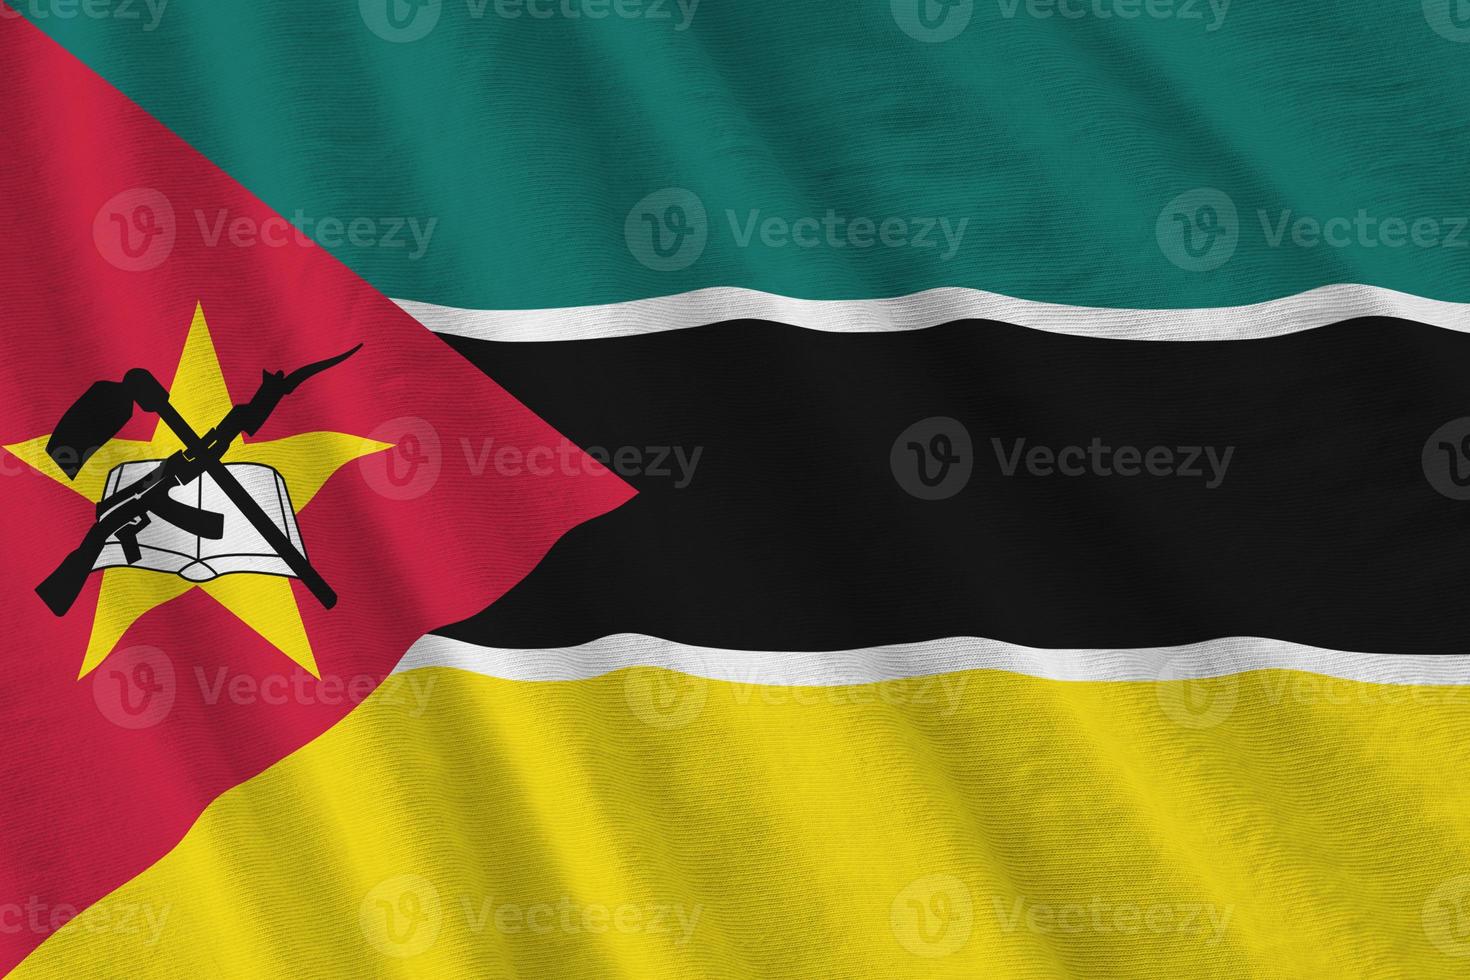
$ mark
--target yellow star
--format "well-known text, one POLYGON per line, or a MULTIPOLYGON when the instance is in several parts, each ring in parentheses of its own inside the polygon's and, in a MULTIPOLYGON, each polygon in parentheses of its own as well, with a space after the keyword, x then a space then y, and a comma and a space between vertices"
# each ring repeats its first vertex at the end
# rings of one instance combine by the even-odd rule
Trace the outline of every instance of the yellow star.
MULTIPOLYGON (((104 568, 97 609, 79 678, 85 676, 102 663, 134 621, 149 611, 198 587, 295 662, 315 675, 318 671, 289 578, 261 573, 232 573, 198 584, 176 575, 132 567, 104 568)), ((223 462, 257 463, 276 469, 287 485, 293 509, 299 514, 335 470, 355 459, 392 447, 388 444, 335 432, 311 432, 271 441, 247 443, 238 437, 223 456, 223 462)), ((200 435, 229 411, 233 404, 222 374, 201 306, 195 313, 170 393, 170 402, 200 435)), ((96 504, 101 499, 110 469, 128 461, 163 460, 184 445, 161 420, 150 442, 113 439, 72 482, 44 451, 50 435, 3 447, 35 469, 69 487, 96 504)))

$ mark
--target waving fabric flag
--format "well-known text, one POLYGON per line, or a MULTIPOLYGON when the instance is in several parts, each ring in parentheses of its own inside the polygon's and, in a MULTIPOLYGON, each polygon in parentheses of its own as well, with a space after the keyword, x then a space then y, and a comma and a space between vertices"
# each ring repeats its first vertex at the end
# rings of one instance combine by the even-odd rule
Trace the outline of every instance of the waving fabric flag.
POLYGON ((0 137, 0 233, 3 585, 13 662, 0 713, 14 746, 0 795, 0 967, 19 977, 1460 977, 1470 969, 1470 614, 1459 593, 1470 572, 1470 190, 1454 171, 1470 150, 1461 102, 1470 13, 1453 0, 1387 5, 874 0, 857 3, 377 0, 296 8, 234 2, 81 6, 39 0, 0 10, 0 47, 16 93, 0 137))

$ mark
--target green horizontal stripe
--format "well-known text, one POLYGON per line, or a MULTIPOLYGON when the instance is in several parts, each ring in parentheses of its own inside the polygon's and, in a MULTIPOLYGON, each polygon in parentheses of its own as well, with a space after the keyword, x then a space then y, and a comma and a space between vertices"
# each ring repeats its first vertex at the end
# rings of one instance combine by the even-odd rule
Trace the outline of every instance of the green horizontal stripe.
MULTIPOLYGON (((22 0, 21 11, 282 213, 295 219, 386 294, 458 307, 533 308, 614 302, 718 285, 744 286, 804 298, 870 298, 953 284, 1066 304, 1160 308, 1229 305, 1266 300, 1332 282, 1360 282, 1452 301, 1470 301, 1470 120, 1464 107, 1470 34, 1449 18, 1451 2, 1237 3, 1224 10, 1203 0, 1063 0, 1068 18, 1046 0, 976 0, 968 25, 953 39, 929 44, 904 0, 705 0, 689 15, 675 0, 487 0, 444 0, 432 29, 418 41, 388 42, 387 9, 412 14, 405 0, 281 4, 227 0, 169 4, 155 23, 146 0, 22 0), (696 235, 666 260, 648 250, 650 223, 633 209, 652 192, 684 187, 703 205, 705 246, 695 259, 699 214, 683 211, 696 235), (1239 214, 1213 242, 1194 227, 1202 258, 1182 250, 1182 222, 1208 220, 1198 196, 1168 210, 1169 201, 1197 187, 1223 191, 1239 214)), ((679 217, 669 196, 654 199, 653 221, 679 217)))

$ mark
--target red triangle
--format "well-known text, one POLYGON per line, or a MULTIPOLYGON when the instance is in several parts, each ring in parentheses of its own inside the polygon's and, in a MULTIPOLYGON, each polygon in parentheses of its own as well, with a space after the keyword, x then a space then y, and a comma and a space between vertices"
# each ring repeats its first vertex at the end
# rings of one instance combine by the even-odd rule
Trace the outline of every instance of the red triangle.
MULTIPOLYGON (((119 647, 163 650, 174 685, 168 711, 142 728, 114 723, 104 705, 150 655, 134 653, 76 680, 96 601, 96 577, 65 619, 54 616, 32 592, 91 523, 91 507, 67 488, 0 452, 0 591, 8 625, 0 690, 0 730, 7 734, 0 799, 0 908, 21 908, 22 929, 0 928, 0 974, 12 967, 66 918, 53 912, 84 908, 147 867, 178 842, 210 800, 286 756, 342 718, 424 632, 477 613, 521 579, 568 528, 626 502, 632 490, 594 465, 497 468, 485 446, 567 450, 560 435, 322 249, 298 240, 281 218, 30 24, 0 16, 0 55, 10 92, 0 150, 0 445, 49 434, 69 404, 92 383, 141 366, 170 379, 197 303, 203 304, 227 384, 238 399, 255 391, 262 369, 288 370, 363 343, 362 352, 305 385, 279 406, 258 439, 319 430, 371 435, 392 424, 437 438, 439 474, 421 495, 394 494, 356 463, 337 472, 298 518, 311 557, 342 598, 329 612, 294 583, 322 680, 309 677, 198 590, 157 609, 135 624, 119 647), (120 234, 130 222, 131 249, 120 234)), ((148 439, 155 421, 138 413, 125 436, 148 439)))

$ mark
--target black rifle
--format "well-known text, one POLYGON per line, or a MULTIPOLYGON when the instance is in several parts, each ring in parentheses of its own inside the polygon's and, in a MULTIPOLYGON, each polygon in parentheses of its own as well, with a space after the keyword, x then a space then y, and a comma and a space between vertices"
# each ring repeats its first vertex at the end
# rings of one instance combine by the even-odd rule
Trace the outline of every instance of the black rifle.
POLYGON ((117 538, 130 565, 142 558, 136 535, 155 517, 202 538, 217 539, 223 536, 223 516, 192 507, 168 497, 170 489, 189 484, 207 472, 243 515, 327 609, 335 605, 338 596, 303 555, 220 461, 240 433, 255 435, 282 399, 307 379, 345 360, 361 348, 361 344, 344 353, 303 367, 289 374, 262 371, 262 382, 251 401, 233 407, 217 426, 200 438, 170 403, 167 390, 145 369, 132 369, 121 382, 97 382, 64 414, 46 448, 53 461, 73 480, 99 447, 114 438, 131 417, 134 405, 159 416, 185 446, 139 479, 97 503, 97 520, 79 545, 35 591, 58 617, 64 615, 76 600, 109 538, 117 538))

